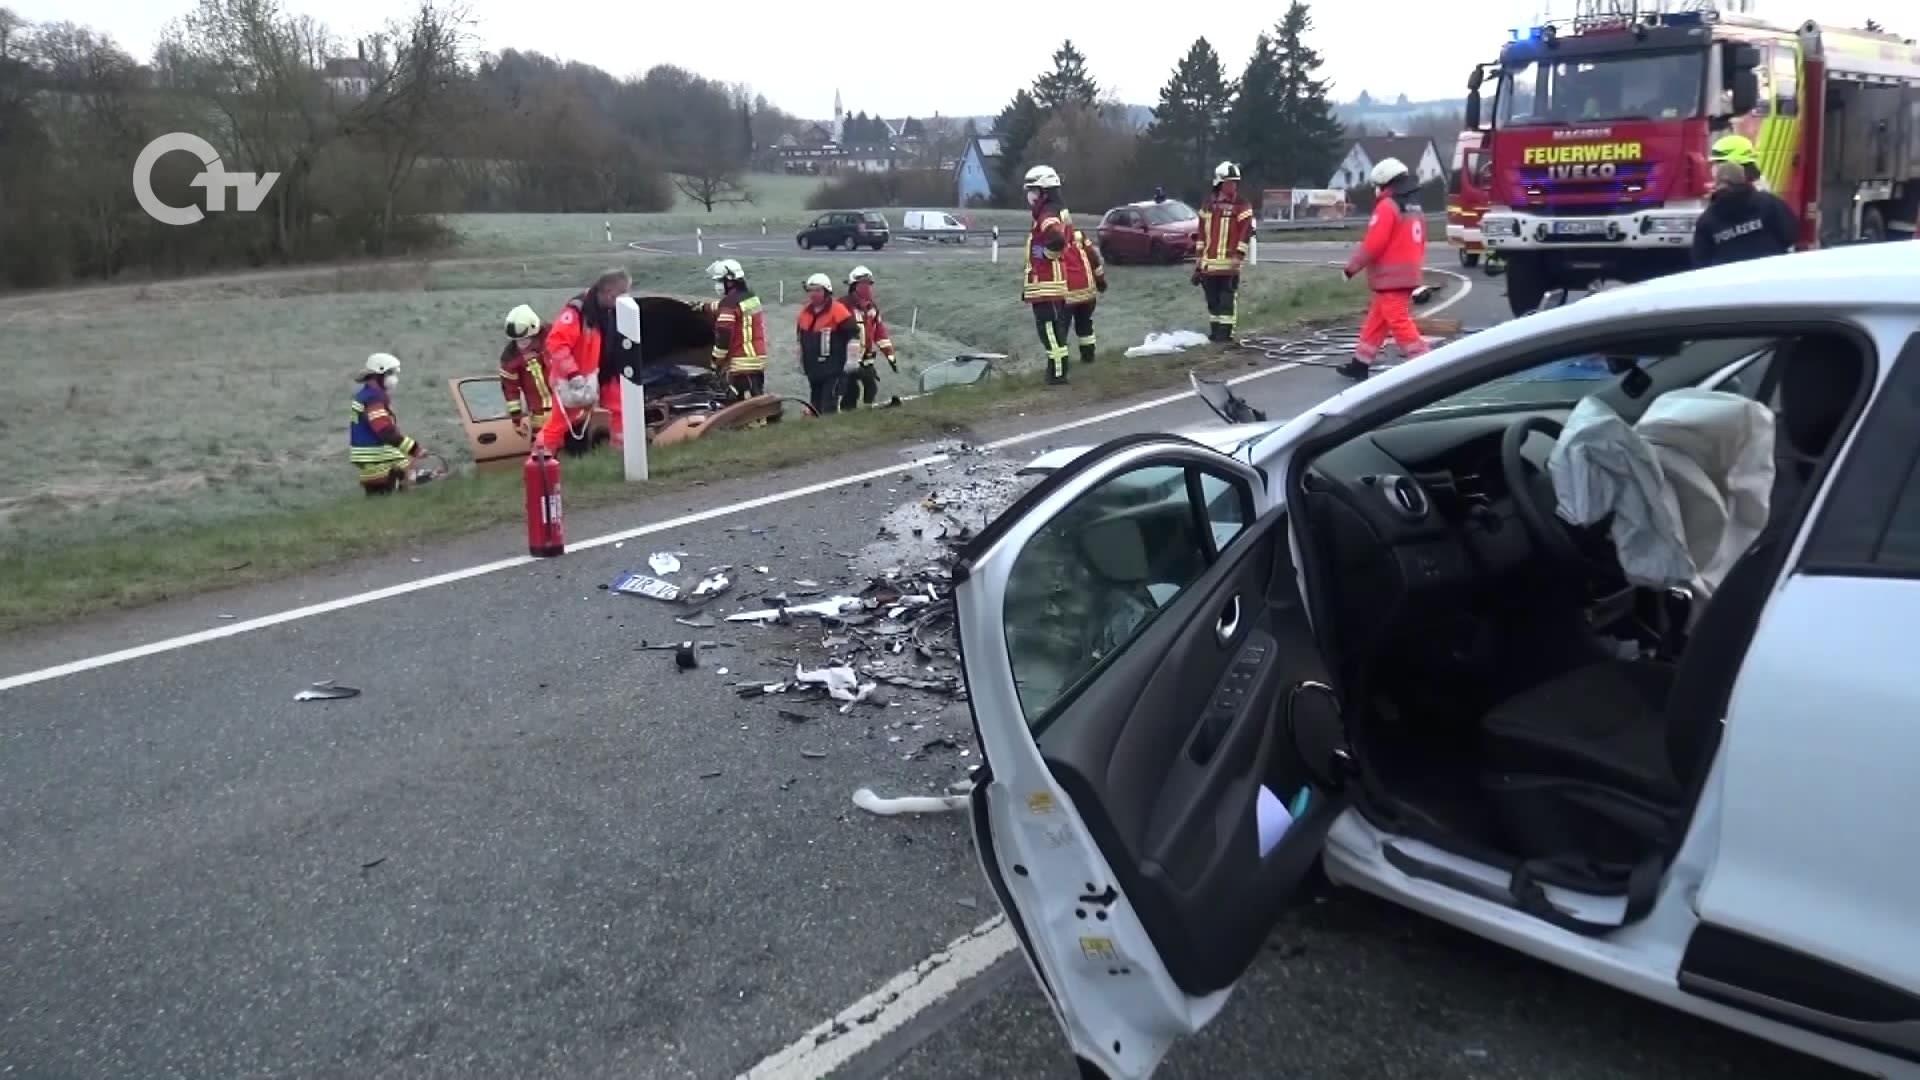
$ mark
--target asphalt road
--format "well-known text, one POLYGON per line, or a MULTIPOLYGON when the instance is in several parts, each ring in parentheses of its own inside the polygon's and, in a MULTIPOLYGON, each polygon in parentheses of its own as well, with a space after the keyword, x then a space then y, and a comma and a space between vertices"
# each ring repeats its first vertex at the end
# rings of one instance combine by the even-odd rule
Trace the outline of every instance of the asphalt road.
MULTIPOLYGON (((711 567, 731 565, 737 588, 708 611, 722 616, 775 591, 859 589, 874 573, 930 563, 940 552, 921 502, 933 494, 963 520, 980 521, 1018 490, 1008 473, 1033 452, 1148 428, 1183 429, 1212 419, 1192 398, 983 453, 963 450, 1108 410, 1067 407, 952 436, 948 461, 338 610, 327 611, 0 692, 0 1075, 43 1077, 387 1076, 734 1077, 988 917, 994 908, 959 818, 873 818, 850 805, 853 789, 936 794, 977 760, 964 707, 938 694, 890 687, 847 712, 793 695, 742 699, 734 683, 777 679, 850 649, 844 630, 676 623, 677 608, 602 588, 658 551, 678 552, 685 586, 711 567), (296 690, 327 679, 363 691, 347 701, 294 702, 296 690), (689 672, 652 644, 712 641, 689 672)), ((1773 1049, 1659 1012, 1384 907, 1344 895, 1309 907, 1279 931, 1226 1018, 1176 1056, 1169 1076, 1825 1077, 1773 1049)), ((273 584, 0 641, 0 677, 254 619, 517 554, 518 529, 273 584)), ((1067 1076, 1063 1045, 1023 966, 1003 961, 852 1063, 845 1076, 1067 1076)), ((569 522, 575 539, 675 518, 915 459, 934 447, 866 454, 650 499, 569 522)), ((1241 393, 1279 418, 1346 385, 1326 369, 1305 367, 1244 383, 1241 393)), ((1485 280, 1455 312, 1471 323, 1497 316, 1500 291, 1485 280)))

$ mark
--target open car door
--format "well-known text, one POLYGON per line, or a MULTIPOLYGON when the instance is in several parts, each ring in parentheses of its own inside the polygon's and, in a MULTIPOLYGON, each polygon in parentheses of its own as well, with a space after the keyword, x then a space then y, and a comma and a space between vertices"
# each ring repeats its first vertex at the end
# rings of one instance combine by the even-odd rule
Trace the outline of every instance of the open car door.
POLYGON ((1346 751, 1338 701, 1300 597, 1285 512, 1269 505, 1265 478, 1253 467, 1177 435, 1123 437, 1088 452, 1026 493, 963 551, 955 575, 964 669, 985 764, 972 795, 972 817, 984 868, 1088 1075, 1149 1076, 1175 1039, 1209 1023, 1316 861, 1327 829, 1345 806, 1346 751))

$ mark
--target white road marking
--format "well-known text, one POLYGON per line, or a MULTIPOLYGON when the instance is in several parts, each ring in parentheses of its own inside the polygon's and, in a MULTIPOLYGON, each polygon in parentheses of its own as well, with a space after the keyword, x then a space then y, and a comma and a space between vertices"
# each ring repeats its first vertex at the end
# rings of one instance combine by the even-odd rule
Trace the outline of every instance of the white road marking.
MULTIPOLYGON (((530 556, 517 556, 219 626, 23 673, 0 678, 0 692, 49 681, 152 656, 162 654, 524 566, 539 561, 530 556)), ((949 455, 935 454, 908 462, 717 507, 569 544, 569 551, 589 550, 635 538, 676 529, 948 461, 949 455)), ((1193 396, 1188 390, 988 443, 985 449, 1001 449, 1168 405, 1193 396)), ((1447 270, 1435 270, 1462 281, 1462 291, 1427 310, 1433 314, 1453 305, 1470 293, 1473 285, 1464 276, 1447 270)), ((1266 368, 1228 380, 1235 385, 1291 370, 1295 364, 1266 368)))
POLYGON ((782 1050, 766 1058, 735 1080, 814 1080, 825 1077, 979 975, 1016 947, 1016 937, 1002 915, 994 917, 814 1028, 782 1050))

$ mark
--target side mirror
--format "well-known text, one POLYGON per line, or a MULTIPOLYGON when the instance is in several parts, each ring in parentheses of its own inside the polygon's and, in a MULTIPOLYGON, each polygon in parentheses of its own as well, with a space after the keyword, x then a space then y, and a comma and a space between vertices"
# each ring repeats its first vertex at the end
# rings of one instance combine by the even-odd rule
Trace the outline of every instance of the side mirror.
POLYGON ((1482 68, 1476 67, 1470 74, 1467 86, 1470 92, 1478 93, 1483 84, 1485 75, 1482 68))
POLYGON ((1470 90, 1465 105, 1464 126, 1466 130, 1476 130, 1480 127, 1482 108, 1482 99, 1480 89, 1476 86, 1470 90))

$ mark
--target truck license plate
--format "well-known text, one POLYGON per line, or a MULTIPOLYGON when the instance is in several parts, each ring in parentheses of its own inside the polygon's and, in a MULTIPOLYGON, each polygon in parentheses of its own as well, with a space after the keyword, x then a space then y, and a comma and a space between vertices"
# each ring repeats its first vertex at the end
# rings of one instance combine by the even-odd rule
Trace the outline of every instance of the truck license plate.
POLYGON ((1552 223, 1552 234, 1558 236, 1585 236, 1606 234, 1606 222, 1598 220, 1563 220, 1552 223))

